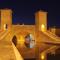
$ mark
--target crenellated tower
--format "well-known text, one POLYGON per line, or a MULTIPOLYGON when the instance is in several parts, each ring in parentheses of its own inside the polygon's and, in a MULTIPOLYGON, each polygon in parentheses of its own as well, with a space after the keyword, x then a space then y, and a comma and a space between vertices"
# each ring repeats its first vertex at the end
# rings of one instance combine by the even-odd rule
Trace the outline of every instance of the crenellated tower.
POLYGON ((12 10, 10 9, 1 9, 0 12, 0 28, 3 30, 11 30, 12 24, 12 10))
POLYGON ((47 29, 47 12, 43 11, 39 11, 35 13, 35 22, 36 28, 40 31, 46 31, 47 29))

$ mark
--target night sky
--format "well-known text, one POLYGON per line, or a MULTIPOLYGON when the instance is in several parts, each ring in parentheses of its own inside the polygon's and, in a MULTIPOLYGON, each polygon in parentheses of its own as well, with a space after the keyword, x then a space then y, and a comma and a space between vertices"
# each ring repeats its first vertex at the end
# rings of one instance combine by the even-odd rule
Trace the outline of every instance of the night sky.
POLYGON ((49 0, 51 1, 47 0, 49 1, 45 0, 44 1, 42 0, 0 0, 0 8, 9 8, 13 10, 13 24, 24 24, 22 23, 27 24, 32 25, 30 24, 35 24, 34 13, 39 10, 43 10, 48 12, 48 18, 47 21, 48 19, 47 23, 48 21, 48 26, 52 26, 53 28, 53 26, 60 27, 60 3, 54 0, 53 1, 49 0))

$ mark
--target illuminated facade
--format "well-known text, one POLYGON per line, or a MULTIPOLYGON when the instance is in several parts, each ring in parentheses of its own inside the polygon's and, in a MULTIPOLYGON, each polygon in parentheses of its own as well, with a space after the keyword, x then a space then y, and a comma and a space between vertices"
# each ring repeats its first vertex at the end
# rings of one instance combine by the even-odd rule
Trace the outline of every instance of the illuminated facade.
POLYGON ((3 10, 0 10, 1 18, 1 29, 3 30, 7 30, 5 29, 11 30, 12 24, 12 11, 11 10, 7 11, 7 9, 3 10))
POLYGON ((47 29, 47 12, 39 11, 35 13, 35 22, 37 27, 39 31, 46 31, 47 29))
MULTIPOLYGON (((12 22, 12 11, 9 9, 1 9, 0 11, 1 15, 0 26, 1 28, 0 29, 4 31, 8 31, 10 33, 6 33, 8 34, 4 36, 7 36, 3 38, 7 41, 13 42, 19 51, 21 55, 24 59, 35 58, 39 60, 41 59, 42 60, 48 60, 46 58, 47 54, 54 51, 55 53, 55 50, 59 47, 56 45, 60 44, 59 38, 60 39, 59 37, 58 37, 50 31, 48 30, 47 29, 47 12, 41 11, 36 12, 35 15, 35 25, 13 25, 12 22)), ((54 29, 53 31, 55 31, 54 29)))

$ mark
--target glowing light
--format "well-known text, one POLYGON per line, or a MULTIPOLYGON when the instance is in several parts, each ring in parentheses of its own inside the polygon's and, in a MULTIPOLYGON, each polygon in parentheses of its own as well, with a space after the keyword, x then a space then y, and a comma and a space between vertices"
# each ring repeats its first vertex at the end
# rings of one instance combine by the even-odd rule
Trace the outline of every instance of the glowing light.
POLYGON ((41 57, 42 60, 46 59, 45 58, 44 54, 42 54, 41 57))
POLYGON ((45 27, 43 23, 41 26, 41 30, 44 31, 45 31, 45 27))
POLYGON ((25 41, 24 42, 24 37, 22 36, 20 36, 20 40, 19 38, 21 46, 23 46, 25 41))
POLYGON ((6 30, 6 24, 4 24, 4 30, 6 30))

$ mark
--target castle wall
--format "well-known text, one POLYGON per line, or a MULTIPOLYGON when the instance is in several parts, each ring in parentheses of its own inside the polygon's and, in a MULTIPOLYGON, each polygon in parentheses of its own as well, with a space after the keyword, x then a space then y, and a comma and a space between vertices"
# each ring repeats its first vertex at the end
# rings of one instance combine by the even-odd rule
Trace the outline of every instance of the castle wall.
POLYGON ((27 34, 32 34, 33 35, 35 40, 36 40, 35 35, 36 37, 35 30, 35 26, 33 25, 14 25, 13 24, 12 29, 14 33, 14 34, 18 36, 18 40, 21 41, 20 39, 21 35, 24 39, 27 34))
POLYGON ((46 31, 47 29, 47 12, 41 11, 39 11, 35 13, 35 20, 36 28, 40 31, 46 31))
POLYGON ((0 21, 1 25, 0 25, 2 30, 7 30, 5 29, 11 30, 12 24, 12 11, 9 9, 1 9, 0 11, 1 23, 0 21))
POLYGON ((34 35, 35 30, 35 26, 33 25, 12 25, 12 29, 17 33, 19 33, 19 32, 24 35, 25 31, 27 33, 33 33, 34 35))
POLYGON ((18 39, 17 47, 21 54, 24 58, 34 58, 35 56, 35 46, 31 49, 28 50, 28 46, 27 48, 24 43, 25 41, 25 36, 30 33, 32 34, 35 40, 36 40, 35 27, 35 25, 13 25, 12 28, 14 35, 15 35, 19 38, 18 39), (32 55, 31 56, 31 54, 32 54, 32 55))

